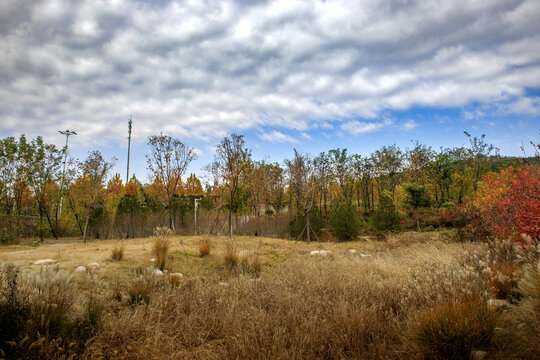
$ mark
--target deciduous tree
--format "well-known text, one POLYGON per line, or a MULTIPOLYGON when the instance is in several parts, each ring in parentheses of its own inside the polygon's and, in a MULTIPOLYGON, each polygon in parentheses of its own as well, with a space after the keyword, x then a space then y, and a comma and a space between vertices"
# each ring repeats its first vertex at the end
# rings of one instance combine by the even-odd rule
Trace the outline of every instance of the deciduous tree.
POLYGON ((196 157, 194 149, 186 145, 178 139, 162 134, 149 136, 147 144, 150 146, 150 154, 146 156, 147 160, 148 168, 151 172, 156 184, 160 185, 156 189, 161 195, 162 203, 169 212, 169 225, 174 232, 173 208, 172 204, 174 196, 181 184, 181 178, 189 165, 196 157))

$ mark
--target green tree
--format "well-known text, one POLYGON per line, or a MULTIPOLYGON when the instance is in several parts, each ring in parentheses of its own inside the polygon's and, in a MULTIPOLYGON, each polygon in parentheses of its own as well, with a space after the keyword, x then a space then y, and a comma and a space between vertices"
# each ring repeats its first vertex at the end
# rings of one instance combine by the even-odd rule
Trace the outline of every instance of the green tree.
POLYGON ((329 224, 330 232, 341 240, 346 241, 355 239, 360 233, 362 225, 362 222, 360 217, 356 210, 356 208, 346 197, 340 197, 333 201, 329 214, 329 224))
POLYGON ((63 153, 53 145, 44 143, 42 138, 39 136, 29 144, 28 150, 31 154, 27 160, 27 170, 26 172, 28 184, 33 192, 37 203, 39 216, 39 236, 42 243, 44 239, 43 224, 43 217, 45 216, 52 234, 56 238, 58 238, 56 229, 52 221, 50 212, 54 204, 49 203, 47 193, 47 189, 54 182, 61 178, 60 169, 63 153))
MULTIPOLYGON (((296 216, 290 225, 290 232, 292 237, 296 239, 298 238, 307 239, 308 235, 306 230, 307 222, 307 217, 304 213, 298 212, 296 216)), ((324 221, 321 212, 315 205, 309 212, 309 218, 311 231, 316 234, 320 234, 321 231, 324 226, 324 221)))
POLYGON ((396 209, 391 194, 385 193, 381 196, 378 207, 373 216, 371 220, 373 227, 377 230, 398 230, 400 227, 400 220, 399 215, 396 209))

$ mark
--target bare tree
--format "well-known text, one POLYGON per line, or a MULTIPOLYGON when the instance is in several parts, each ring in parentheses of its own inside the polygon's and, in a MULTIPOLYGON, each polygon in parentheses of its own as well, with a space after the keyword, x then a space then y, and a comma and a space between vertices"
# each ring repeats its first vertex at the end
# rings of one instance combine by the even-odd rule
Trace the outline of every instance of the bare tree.
POLYGON ((175 193, 181 184, 181 177, 186 172, 187 168, 192 161, 197 158, 193 148, 187 146, 178 139, 160 133, 160 135, 154 135, 149 137, 147 143, 150 147, 150 154, 146 155, 147 159, 148 168, 152 173, 154 180, 157 180, 160 185, 157 190, 162 193, 160 197, 163 204, 169 213, 169 224, 172 230, 175 230, 172 204, 175 193))
POLYGON ((208 166, 208 170, 213 174, 215 181, 219 184, 224 185, 227 191, 229 216, 228 214, 229 235, 233 238, 232 213, 237 211, 239 206, 237 199, 242 178, 249 167, 251 152, 245 146, 244 135, 231 134, 225 136, 217 146, 214 161, 208 166))
POLYGON ((297 200, 299 208, 298 210, 302 212, 306 219, 307 242, 310 243, 310 231, 312 231, 309 214, 315 202, 315 193, 317 185, 314 162, 309 154, 301 154, 294 148, 294 155, 293 159, 286 159, 285 162, 288 171, 291 190, 294 194, 297 200))

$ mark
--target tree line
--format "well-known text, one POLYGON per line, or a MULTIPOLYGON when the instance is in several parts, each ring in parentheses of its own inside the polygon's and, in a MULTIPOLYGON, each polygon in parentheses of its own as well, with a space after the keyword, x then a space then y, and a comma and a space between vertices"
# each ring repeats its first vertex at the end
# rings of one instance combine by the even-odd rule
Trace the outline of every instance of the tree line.
POLYGON ((202 233, 214 231, 213 219, 219 220, 221 215, 226 219, 227 232, 231 237, 235 230, 235 218, 242 216, 249 221, 259 221, 262 217, 285 218, 290 236, 310 241, 326 230, 339 239, 355 238, 362 231, 381 231, 428 226, 456 225, 455 219, 465 201, 481 187, 485 175, 527 162, 538 162, 538 157, 520 159, 499 156, 497 149, 486 141, 485 136, 475 137, 467 133, 468 146, 434 149, 417 141, 409 148, 401 149, 395 145, 384 146, 367 156, 352 154, 346 149, 333 149, 313 155, 293 149, 292 155, 281 164, 254 159, 243 135, 227 134, 217 145, 214 160, 204 168, 211 180, 204 186, 195 174, 186 175, 189 165, 196 157, 195 151, 180 140, 161 133, 148 138, 147 166, 151 182, 142 184, 134 175, 125 185, 118 174, 112 175, 116 159, 105 159, 99 151, 91 151, 83 162, 70 159, 65 169, 61 166, 67 149, 44 143, 42 136, 28 141, 23 134, 19 138, 9 137, 0 140, 0 243, 11 243, 22 237, 35 237, 43 241, 44 237, 81 236, 85 242, 88 237, 129 236, 143 236, 150 233, 153 226, 166 225, 176 232, 181 232, 192 219, 196 198, 201 210, 209 214, 202 233))

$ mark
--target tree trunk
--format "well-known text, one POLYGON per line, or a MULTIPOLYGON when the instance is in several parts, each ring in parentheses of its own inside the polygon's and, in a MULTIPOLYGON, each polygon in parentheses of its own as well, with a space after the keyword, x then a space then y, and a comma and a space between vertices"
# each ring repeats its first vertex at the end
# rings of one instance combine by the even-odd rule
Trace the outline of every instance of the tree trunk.
POLYGON ((87 231, 90 215, 90 213, 89 213, 86 218, 84 230, 83 237, 83 243, 86 243, 86 239, 87 231))
POLYGON ((233 238, 233 234, 232 217, 232 209, 230 206, 229 211, 228 219, 229 227, 229 234, 230 238, 233 238))
POLYGON ((43 206, 44 211, 48 221, 49 226, 51 230, 52 234, 56 240, 58 237, 49 215, 47 210, 45 206, 43 206))
POLYGON ((43 224, 42 226, 43 220, 43 211, 41 205, 38 206, 39 210, 39 215, 40 219, 39 224, 40 222, 39 234, 41 243, 45 242, 44 241, 43 230, 43 224))
POLYGON ((307 243, 310 244, 310 232, 311 228, 310 223, 309 212, 307 211, 305 212, 306 216, 306 223, 307 239, 307 243))
POLYGON ((68 203, 73 213, 80 231, 81 235, 84 235, 84 232, 80 223, 78 213, 77 213, 74 205, 71 198, 70 198, 68 194, 68 203))

